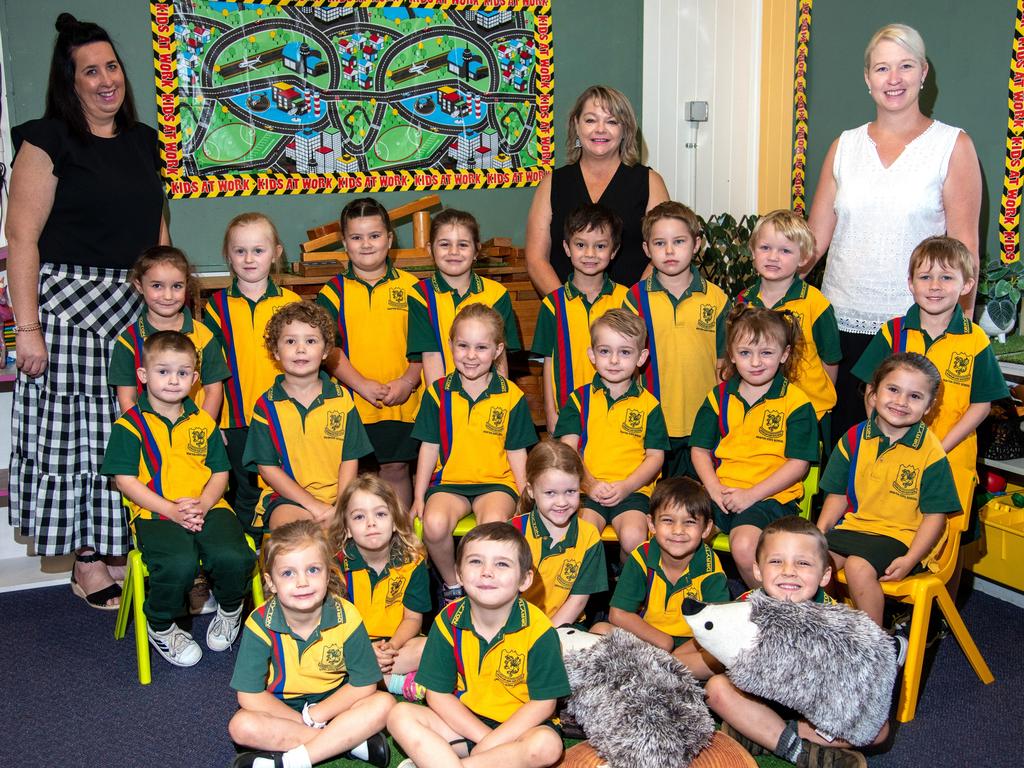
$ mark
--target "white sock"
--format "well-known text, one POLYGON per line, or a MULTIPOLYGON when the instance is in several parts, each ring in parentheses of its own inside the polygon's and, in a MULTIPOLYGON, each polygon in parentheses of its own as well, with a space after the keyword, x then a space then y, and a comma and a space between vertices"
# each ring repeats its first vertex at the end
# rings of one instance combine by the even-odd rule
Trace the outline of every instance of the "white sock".
POLYGON ((254 759, 252 764, 253 768, 274 768, 275 764, 273 758, 268 758, 258 757, 254 759))
POLYGON ((299 745, 299 746, 284 753, 282 757, 284 768, 312 768, 312 764, 305 745, 299 745))
POLYGON ((349 752, 350 755, 362 761, 367 761, 369 757, 368 746, 366 741, 365 741, 352 748, 349 752))

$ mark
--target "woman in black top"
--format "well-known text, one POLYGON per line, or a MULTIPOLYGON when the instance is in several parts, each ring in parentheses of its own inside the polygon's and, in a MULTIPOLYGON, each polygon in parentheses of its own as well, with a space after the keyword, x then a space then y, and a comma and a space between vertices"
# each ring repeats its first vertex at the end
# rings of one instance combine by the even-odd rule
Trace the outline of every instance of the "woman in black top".
POLYGON ((142 250, 157 243, 168 243, 156 131, 137 122, 131 92, 118 55, 103 28, 61 13, 51 66, 44 117, 13 128, 16 157, 12 171, 7 234, 9 242, 8 275, 16 320, 18 377, 15 388, 10 485, 10 523, 33 540, 40 555, 78 554, 71 579, 74 590, 95 608, 116 609, 121 591, 115 581, 122 569, 101 559, 125 555, 131 543, 118 492, 99 471, 110 427, 119 411, 105 377, 111 349, 119 332, 139 314, 138 299, 126 272, 142 250))
POLYGON ((585 203, 599 203, 616 212, 623 221, 622 244, 608 272, 614 281, 629 286, 638 281, 649 264, 643 252, 640 225, 643 214, 669 197, 663 180, 657 172, 639 163, 638 128, 632 105, 621 92, 607 86, 591 86, 579 96, 569 116, 567 140, 568 163, 543 179, 537 189, 528 215, 526 248, 527 270, 538 294, 544 296, 558 289, 568 278, 571 266, 563 247, 563 221, 572 210, 585 203))

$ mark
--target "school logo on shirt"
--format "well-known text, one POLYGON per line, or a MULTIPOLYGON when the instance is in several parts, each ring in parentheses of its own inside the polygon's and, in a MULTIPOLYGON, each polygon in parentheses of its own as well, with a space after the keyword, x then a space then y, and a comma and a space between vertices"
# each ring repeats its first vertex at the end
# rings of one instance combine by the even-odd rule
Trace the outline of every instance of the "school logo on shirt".
POLYGON ((396 576, 389 581, 388 592, 385 601, 385 605, 389 607, 397 603, 402 599, 403 593, 403 587, 406 579, 402 576, 396 576))
POLYGON ((563 562, 562 567, 555 579, 556 585, 562 588, 568 589, 572 587, 578 577, 580 568, 580 563, 573 559, 568 559, 563 562))
POLYGON ((324 438, 335 439, 344 439, 346 415, 344 412, 332 410, 328 412, 324 433, 324 438))
POLYGON ((948 365, 944 375, 944 380, 954 383, 961 384, 969 384, 971 376, 973 359, 969 354, 961 352, 952 352, 948 365))
POLYGON ((920 471, 917 466, 900 464, 899 470, 892 487, 896 494, 904 498, 913 499, 917 497, 919 481, 920 471))
POLYGON ((197 427, 189 429, 188 434, 189 439, 186 451, 187 455, 200 456, 205 456, 207 451, 207 433, 205 429, 197 427))
POLYGON ((715 309, 713 305, 709 304, 701 304, 699 308, 697 327, 699 330, 710 331, 715 331, 715 309))
POLYGON ((635 436, 642 436, 643 432, 644 418, 644 412, 638 409, 627 409, 624 420, 623 421, 620 430, 623 433, 635 436))
POLYGON ((487 421, 484 426, 484 430, 490 434, 499 435, 503 435, 508 413, 507 409, 499 406, 495 406, 490 409, 487 421))
POLYGON ((522 683, 525 679, 525 672, 524 668, 525 656, 520 653, 510 649, 506 649, 502 651, 500 660, 496 674, 496 679, 507 686, 513 686, 522 683))
POLYGON ((769 440, 776 441, 780 440, 783 435, 784 416, 783 412, 776 410, 766 410, 763 417, 762 423, 758 431, 761 437, 769 440))
POLYGON ((393 287, 389 289, 388 300, 388 308, 392 309, 407 310, 407 295, 405 289, 398 287, 393 287))
POLYGON ((318 666, 321 671, 330 672, 345 672, 345 666, 343 650, 343 646, 339 644, 329 644, 323 649, 322 656, 318 666))

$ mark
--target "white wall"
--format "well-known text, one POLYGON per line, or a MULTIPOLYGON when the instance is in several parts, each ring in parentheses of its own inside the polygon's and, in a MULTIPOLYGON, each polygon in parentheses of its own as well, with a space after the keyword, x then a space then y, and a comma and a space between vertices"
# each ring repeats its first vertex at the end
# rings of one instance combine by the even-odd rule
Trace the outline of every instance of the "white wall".
POLYGON ((642 132, 648 152, 647 163, 664 176, 671 198, 684 202, 703 215, 726 212, 739 216, 757 211, 761 0, 644 0, 643 108, 642 132), (686 101, 708 101, 710 114, 708 122, 696 124, 685 121, 686 101))

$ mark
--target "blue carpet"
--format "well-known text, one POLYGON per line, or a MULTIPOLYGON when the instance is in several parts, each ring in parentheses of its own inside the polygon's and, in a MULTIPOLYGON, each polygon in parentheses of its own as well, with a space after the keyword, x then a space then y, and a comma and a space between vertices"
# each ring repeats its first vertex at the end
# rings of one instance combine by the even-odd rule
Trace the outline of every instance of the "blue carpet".
MULTIPOLYGON (((233 760, 234 750, 226 735, 226 724, 236 706, 228 686, 234 659, 232 651, 218 654, 207 651, 201 663, 192 669, 175 669, 158 657, 153 659, 153 683, 145 688, 137 684, 132 630, 123 642, 113 640, 114 614, 91 610, 72 596, 67 586, 0 595, 0 612, 7 627, 0 637, 0 753, 11 764, 67 768, 109 766, 224 768, 233 760)), ((1024 611, 981 593, 972 593, 963 616, 997 679, 988 687, 978 682, 953 637, 942 640, 933 656, 915 721, 899 727, 891 752, 869 759, 872 768, 913 768, 982 765, 988 768, 1020 768, 1024 741, 1024 611)), ((210 616, 195 619, 195 633, 202 646, 210 616)))

